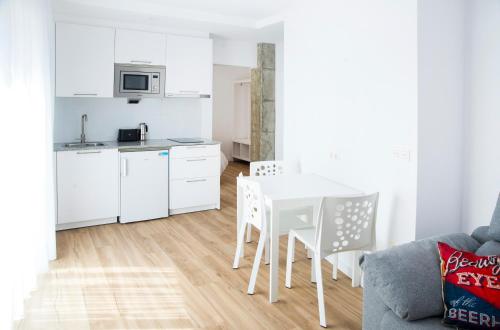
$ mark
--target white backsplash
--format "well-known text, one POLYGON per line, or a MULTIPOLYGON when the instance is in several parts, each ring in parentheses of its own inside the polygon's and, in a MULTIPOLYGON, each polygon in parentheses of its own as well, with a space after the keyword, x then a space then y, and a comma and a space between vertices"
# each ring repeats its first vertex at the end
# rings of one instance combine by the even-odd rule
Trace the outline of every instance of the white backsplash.
POLYGON ((173 137, 199 137, 204 135, 202 126, 204 118, 203 111, 208 111, 203 102, 211 102, 207 99, 172 98, 166 99, 142 99, 139 104, 127 104, 127 100, 122 98, 56 98, 54 120, 54 142, 69 142, 79 140, 81 127, 81 114, 88 114, 88 122, 86 122, 86 136, 88 141, 108 141, 117 140, 118 128, 138 128, 139 123, 144 122, 149 126, 148 139, 163 139, 173 137))

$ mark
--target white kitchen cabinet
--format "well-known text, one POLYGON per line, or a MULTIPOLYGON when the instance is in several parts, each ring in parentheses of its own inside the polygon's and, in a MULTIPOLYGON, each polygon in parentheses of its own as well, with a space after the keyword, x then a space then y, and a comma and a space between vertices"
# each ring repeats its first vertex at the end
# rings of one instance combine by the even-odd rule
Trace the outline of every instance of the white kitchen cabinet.
POLYGON ((195 145, 191 146, 180 146, 172 147, 170 151, 170 214, 174 214, 220 208, 220 145, 195 145))
POLYGON ((56 154, 57 192, 57 229, 64 229, 84 226, 87 222, 92 224, 116 222, 119 214, 119 155, 117 149, 104 149, 100 150, 61 151, 56 154))
POLYGON ((61 97, 113 97, 114 67, 114 41, 115 29, 113 28, 64 23, 58 22, 56 28, 56 96, 61 97))
POLYGON ((166 34, 116 28, 115 45, 115 62, 118 63, 146 65, 165 65, 166 59, 166 34))
POLYGON ((202 38, 167 35, 166 60, 166 96, 188 96, 211 95, 212 91, 213 55, 212 46, 212 40, 207 38, 202 38))

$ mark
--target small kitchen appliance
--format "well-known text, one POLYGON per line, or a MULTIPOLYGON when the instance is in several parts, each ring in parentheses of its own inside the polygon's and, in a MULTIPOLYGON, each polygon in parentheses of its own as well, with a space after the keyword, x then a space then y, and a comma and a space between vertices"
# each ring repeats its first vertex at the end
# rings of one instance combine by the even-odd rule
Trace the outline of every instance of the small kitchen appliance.
POLYGON ((119 64, 115 62, 114 73, 114 97, 124 97, 138 99, 145 97, 164 97, 165 81, 165 66, 141 65, 119 64))
POLYGON ((139 129, 119 129, 118 136, 118 141, 121 142, 130 142, 139 141, 141 138, 141 130, 139 129))
POLYGON ((139 124, 140 136, 140 141, 144 141, 146 140, 146 136, 148 131, 148 125, 145 123, 141 123, 139 124))

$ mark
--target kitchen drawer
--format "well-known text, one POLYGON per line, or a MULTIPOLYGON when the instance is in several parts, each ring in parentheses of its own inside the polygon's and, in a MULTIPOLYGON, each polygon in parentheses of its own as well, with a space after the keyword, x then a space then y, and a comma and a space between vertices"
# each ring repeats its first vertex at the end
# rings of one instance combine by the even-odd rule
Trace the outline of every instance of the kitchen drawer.
POLYGON ((180 146, 172 147, 170 151, 170 159, 181 158, 199 157, 208 156, 219 156, 220 152, 220 145, 200 145, 180 146))
POLYGON ((220 181, 219 177, 213 177, 209 178, 188 179, 182 180, 170 180, 170 209, 179 209, 197 207, 201 206, 218 204, 220 197, 220 181))
POLYGON ((170 179, 182 179, 193 178, 212 177, 219 176, 220 168, 220 162, 219 157, 215 157, 199 157, 183 158, 171 159, 170 164, 170 179))

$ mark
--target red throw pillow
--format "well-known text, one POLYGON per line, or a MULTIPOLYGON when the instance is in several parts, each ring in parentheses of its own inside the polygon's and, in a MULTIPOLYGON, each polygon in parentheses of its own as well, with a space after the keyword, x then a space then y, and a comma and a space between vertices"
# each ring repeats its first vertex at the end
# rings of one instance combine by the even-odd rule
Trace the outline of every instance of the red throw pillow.
POLYGON ((441 260, 441 270, 444 307, 445 310, 443 324, 452 325, 462 329, 500 329, 500 256, 478 256, 469 252, 457 250, 443 242, 437 242, 441 260))

